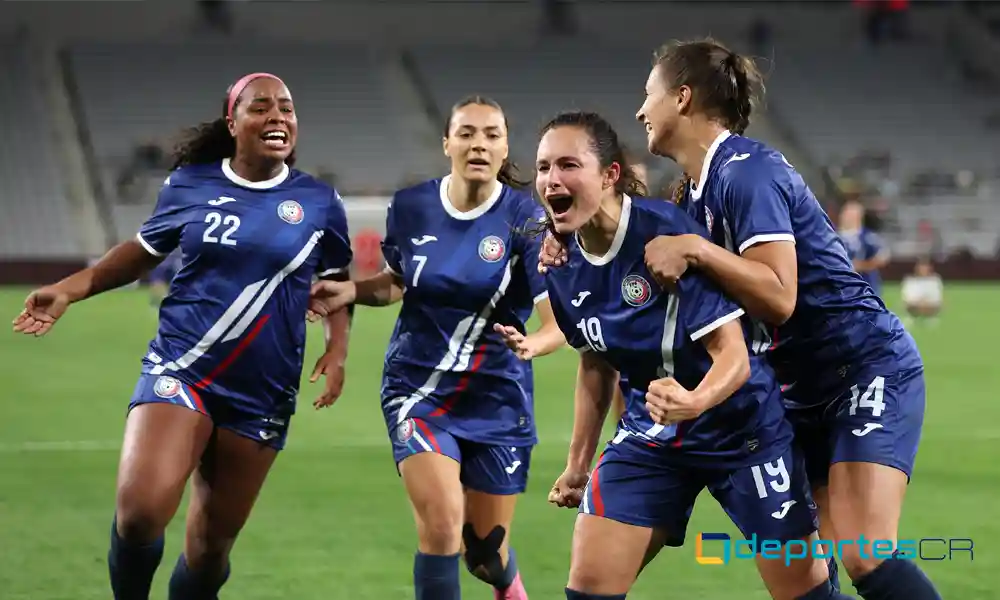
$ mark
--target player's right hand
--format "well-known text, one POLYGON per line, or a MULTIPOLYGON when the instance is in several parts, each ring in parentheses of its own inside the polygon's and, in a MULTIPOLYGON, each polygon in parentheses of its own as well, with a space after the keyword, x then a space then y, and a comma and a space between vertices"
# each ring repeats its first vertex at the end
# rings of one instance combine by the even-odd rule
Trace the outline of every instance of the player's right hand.
POLYGON ((307 315, 308 320, 314 322, 353 303, 356 298, 356 284, 352 281, 335 281, 323 280, 314 284, 311 289, 309 309, 307 315))
POLYGON ((523 334, 513 326, 505 326, 506 325, 494 324, 494 331, 501 335, 508 348, 512 350, 519 359, 527 361, 533 359, 538 353, 538 349, 531 338, 523 334))
POLYGON ((64 314, 70 303, 70 297, 54 286, 47 286, 34 291, 29 294, 24 303, 24 309, 13 321, 13 332, 39 337, 45 335, 59 318, 64 314))
POLYGON ((566 245, 562 242, 550 231, 545 234, 539 255, 538 271, 541 273, 547 272, 548 268, 561 266, 567 262, 568 256, 566 245))
POLYGON ((567 468, 559 477, 554 484, 548 495, 548 502, 564 508, 578 508, 582 502, 584 492, 589 480, 589 474, 583 471, 567 468))

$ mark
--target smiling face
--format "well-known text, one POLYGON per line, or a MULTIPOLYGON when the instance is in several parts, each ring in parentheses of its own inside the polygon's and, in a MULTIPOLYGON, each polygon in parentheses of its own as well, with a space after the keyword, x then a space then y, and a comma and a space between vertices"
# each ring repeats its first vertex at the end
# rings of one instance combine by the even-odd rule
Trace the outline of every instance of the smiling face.
POLYGON ((691 103, 691 89, 683 85, 677 90, 672 90, 669 82, 665 80, 662 67, 654 66, 649 73, 645 88, 645 99, 635 118, 644 125, 647 136, 647 146, 650 153, 660 156, 669 156, 670 142, 677 128, 683 110, 691 103))
POLYGON ((577 231, 598 213, 604 192, 617 181, 619 165, 615 164, 603 169, 593 147, 593 141, 583 127, 566 125, 549 128, 541 138, 537 152, 536 165, 536 190, 552 219, 555 230, 562 235, 577 231))
POLYGON ((283 83, 270 77, 262 77, 251 81, 241 93, 232 115, 228 120, 229 130, 236 140, 237 153, 253 158, 283 161, 289 157, 294 149, 297 139, 297 118, 290 93, 283 83))
POLYGON ((443 141, 444 154, 451 160, 453 174, 469 181, 484 183, 495 179, 509 153, 506 122, 503 112, 494 106, 472 103, 455 109, 450 119, 447 134, 443 141))

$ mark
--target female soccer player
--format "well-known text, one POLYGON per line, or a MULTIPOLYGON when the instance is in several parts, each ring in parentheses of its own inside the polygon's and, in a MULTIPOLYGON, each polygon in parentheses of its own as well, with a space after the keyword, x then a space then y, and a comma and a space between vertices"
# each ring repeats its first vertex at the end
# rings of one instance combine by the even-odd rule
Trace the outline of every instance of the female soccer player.
MULTIPOLYGON (((647 98, 635 117, 646 126, 649 151, 672 159, 682 167, 690 183, 681 188, 680 204, 710 230, 714 245, 699 236, 657 237, 646 250, 650 270, 662 281, 671 283, 691 266, 714 280, 753 316, 768 325, 757 327, 754 352, 766 352, 779 376, 820 511, 822 538, 837 540, 841 558, 859 594, 867 600, 936 599, 941 597, 913 560, 888 560, 898 555, 865 547, 859 540, 895 541, 906 488, 913 468, 923 422, 925 399, 923 363, 913 339, 852 266, 840 239, 809 187, 779 152, 741 135, 749 123, 759 75, 752 62, 711 40, 666 45, 657 52, 646 86, 647 98)), ((558 241, 552 240, 542 261, 558 265, 558 241)))
POLYGON ((838 232, 844 244, 848 257, 852 262, 854 268, 869 285, 875 294, 881 297, 881 278, 880 271, 889 263, 890 254, 885 244, 877 233, 865 226, 865 207, 859 200, 849 200, 841 207, 838 223, 838 232))
MULTIPOLYGON (((151 342, 129 408, 119 469, 116 508, 108 559, 112 586, 116 600, 145 600, 162 555, 164 530, 179 506, 186 482, 192 478, 185 544, 169 583, 171 600, 214 598, 229 575, 229 554, 279 450, 283 447, 301 375, 308 301, 313 276, 344 276, 352 258, 344 208, 335 190, 292 168, 297 131, 296 115, 289 89, 275 75, 259 73, 243 77, 229 89, 222 117, 194 129, 177 150, 175 167, 161 190, 155 211, 134 240, 122 242, 92 267, 30 294, 13 329, 26 334, 45 335, 71 304, 134 281, 179 246, 183 263, 161 307, 158 336, 151 342)), ((341 311, 329 317, 331 336, 315 371, 326 374, 326 390, 314 405, 329 406, 341 392, 349 315, 341 311)))
MULTIPOLYGON (((544 127, 537 154, 537 191, 552 216, 552 227, 568 243, 568 266, 548 272, 546 281, 555 318, 570 344, 582 352, 576 391, 574 429, 566 469, 553 488, 550 500, 561 505, 580 505, 566 596, 569 600, 623 599, 643 565, 664 544, 681 546, 696 497, 706 486, 746 537, 766 541, 778 555, 783 542, 813 543, 816 527, 803 464, 793 455, 791 426, 785 419, 778 382, 762 357, 749 357, 741 319, 744 311, 726 298, 710 280, 697 272, 686 275, 669 295, 655 288, 643 259, 646 243, 660 235, 699 234, 702 228, 671 202, 629 197, 644 192, 629 168, 615 132, 605 120, 594 113, 564 113, 544 127), (616 381, 616 371, 621 373, 626 412, 588 481, 587 477, 616 381)), ((758 560, 758 569, 773 598, 786 600, 839 598, 830 587, 825 561, 810 554, 796 560, 758 560)))
POLYGON ((545 214, 514 178, 508 161, 507 121, 497 102, 476 96, 455 104, 444 130, 443 149, 451 161, 451 175, 396 192, 388 212, 383 248, 388 270, 372 278, 354 282, 317 284, 314 307, 318 314, 353 303, 380 307, 402 300, 399 316, 385 359, 381 402, 398 468, 414 509, 419 545, 413 569, 417 600, 459 599, 458 563, 460 550, 471 573, 494 587, 496 598, 519 600, 527 598, 508 539, 517 497, 526 487, 531 451, 537 440, 533 418, 533 375, 529 359, 550 353, 566 342, 552 316, 543 280, 536 270, 539 245, 514 232, 514 226, 541 219, 545 214), (543 323, 538 331, 526 336, 524 327, 534 305, 543 323), (505 335, 516 352, 505 346, 505 335))

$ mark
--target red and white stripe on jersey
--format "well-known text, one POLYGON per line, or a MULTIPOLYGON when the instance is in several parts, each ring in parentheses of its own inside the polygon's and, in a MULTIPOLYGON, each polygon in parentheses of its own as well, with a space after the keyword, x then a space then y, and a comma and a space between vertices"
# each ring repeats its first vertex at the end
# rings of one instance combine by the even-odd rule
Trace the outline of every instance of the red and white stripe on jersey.
POLYGON ((156 375, 169 371, 173 372, 186 369, 207 353, 224 335, 223 342, 231 341, 241 336, 259 314, 267 302, 284 279, 299 268, 307 259, 325 232, 321 230, 315 232, 294 258, 269 280, 260 280, 245 287, 233 303, 213 325, 197 344, 178 359, 154 367, 149 373, 156 375))
POLYGON ((424 385, 408 397, 395 399, 385 406, 402 405, 398 413, 397 422, 403 422, 416 404, 434 392, 446 372, 465 372, 469 369, 473 353, 491 314, 506 292, 512 280, 512 270, 521 257, 515 255, 507 262, 500 285, 487 304, 478 315, 470 315, 460 321, 449 340, 448 350, 424 385))

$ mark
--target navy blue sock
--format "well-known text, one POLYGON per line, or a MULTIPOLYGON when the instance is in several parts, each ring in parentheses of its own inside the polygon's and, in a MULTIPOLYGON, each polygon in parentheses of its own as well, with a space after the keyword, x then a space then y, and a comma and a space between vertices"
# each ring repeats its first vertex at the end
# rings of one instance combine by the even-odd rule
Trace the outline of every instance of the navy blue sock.
POLYGON ((110 547, 108 555, 108 561, 110 580, 115 600, 148 600, 152 581, 163 554, 164 540, 162 536, 150 544, 138 544, 122 539, 117 533, 117 520, 115 516, 112 523, 110 535, 110 547))
POLYGON ((192 570, 188 567, 185 556, 181 554, 178 559, 170 579, 168 596, 169 600, 217 600, 218 592, 228 579, 230 574, 230 566, 227 562, 221 575, 214 569, 210 572, 200 572, 192 570))
POLYGON ((829 579, 795 600, 853 600, 850 596, 846 596, 840 593, 839 590, 834 588, 831 582, 830 583, 829 579))
POLYGON ((860 596, 866 600, 943 600, 934 585, 918 566, 911 560, 893 557, 882 562, 876 569, 854 582, 854 586, 860 596))
POLYGON ((508 548, 508 561, 500 580, 494 582, 493 584, 496 589, 503 591, 510 587, 518 573, 518 569, 516 561, 516 556, 513 548, 508 548))
POLYGON ((625 600, 627 594, 613 595, 604 595, 590 594, 573 590, 567 587, 565 590, 567 600, 625 600))
POLYGON ((459 573, 460 565, 460 554, 446 556, 425 554, 418 552, 415 556, 413 574, 416 600, 461 600, 459 573))
POLYGON ((838 563, 835 558, 831 558, 828 560, 829 580, 834 591, 840 592, 839 571, 838 563))

